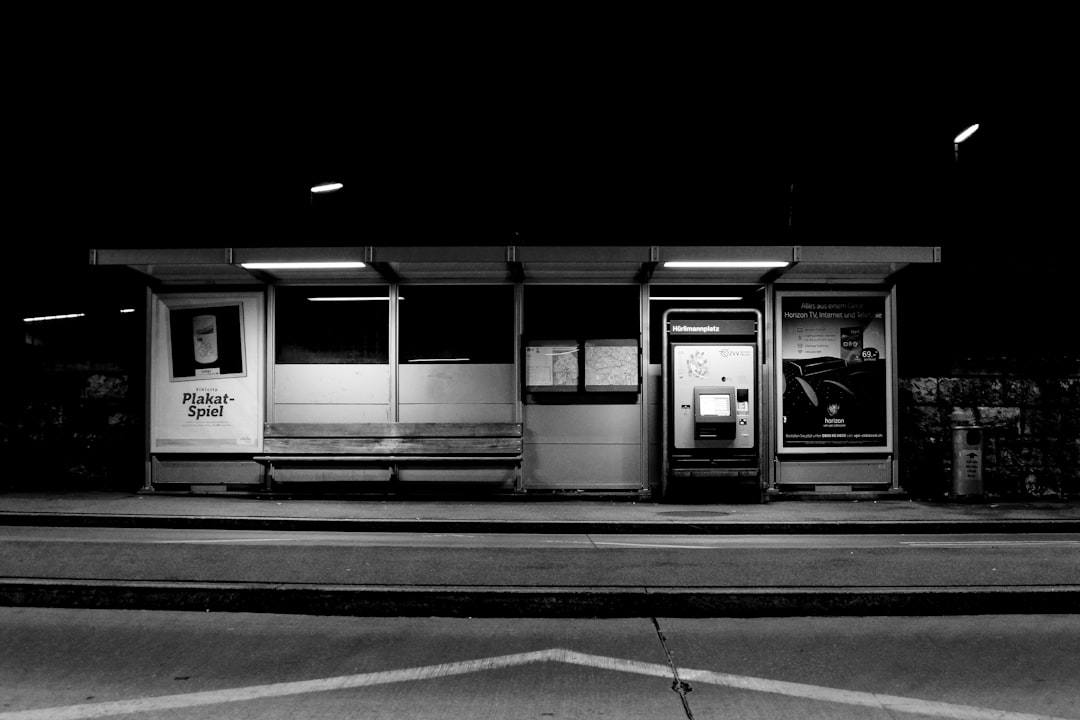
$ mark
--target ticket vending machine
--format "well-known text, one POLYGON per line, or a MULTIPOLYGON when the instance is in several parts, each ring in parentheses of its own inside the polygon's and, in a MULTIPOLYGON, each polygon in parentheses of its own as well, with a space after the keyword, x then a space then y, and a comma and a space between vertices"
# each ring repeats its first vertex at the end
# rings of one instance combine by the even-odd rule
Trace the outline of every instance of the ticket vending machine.
POLYGON ((664 314, 663 416, 664 456, 662 471, 662 497, 697 499, 726 494, 762 499, 761 422, 761 313, 755 309, 703 310, 671 309, 664 314))

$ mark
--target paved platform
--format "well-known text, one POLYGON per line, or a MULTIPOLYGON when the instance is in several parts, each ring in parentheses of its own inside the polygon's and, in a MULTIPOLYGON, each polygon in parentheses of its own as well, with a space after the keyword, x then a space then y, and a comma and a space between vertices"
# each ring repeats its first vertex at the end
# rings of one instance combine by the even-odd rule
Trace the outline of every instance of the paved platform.
POLYGON ((531 496, 484 499, 366 497, 341 499, 293 499, 96 491, 55 493, 0 493, 0 525, 77 525, 119 527, 170 527, 240 529, 306 529, 336 531, 420 532, 424 531, 541 532, 713 533, 966 532, 1080 532, 1080 499, 1070 501, 976 502, 933 502, 902 499, 872 500, 778 500, 757 504, 674 504, 616 499, 602 500, 562 496, 531 496))
POLYGON ((205 610, 353 615, 548 617, 881 615, 1023 613, 1080 613, 1080 502, 924 502, 908 500, 775 501, 763 504, 682 504, 569 498, 431 499, 293 499, 100 492, 0 493, 0 526, 9 529, 0 576, 0 606, 205 610), (459 533, 509 534, 500 543, 467 547, 409 546, 384 538, 362 548, 349 546, 338 533, 400 534, 459 533), (683 545, 727 544, 744 539, 724 536, 805 535, 788 541, 800 555, 774 548, 683 549, 683 545), (970 534, 937 550, 873 549, 865 537, 913 534, 903 546, 932 546, 933 534, 970 534), (130 539, 145 528, 163 532, 224 531, 204 537, 130 539), (852 535, 851 547, 819 547, 811 536, 852 535), (559 550, 574 534, 587 535, 589 547, 559 550), (616 536, 618 549, 599 550, 599 535, 616 536), (979 533, 998 535, 991 545, 979 533), (530 537, 550 536, 527 547, 530 537), (661 536, 685 536, 679 543, 661 536))

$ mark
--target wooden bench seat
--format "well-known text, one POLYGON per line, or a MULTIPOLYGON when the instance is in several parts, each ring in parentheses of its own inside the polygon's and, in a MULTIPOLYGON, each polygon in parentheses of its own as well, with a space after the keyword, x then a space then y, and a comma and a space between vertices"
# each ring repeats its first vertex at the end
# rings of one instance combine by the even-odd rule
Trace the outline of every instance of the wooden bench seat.
POLYGON ((501 465, 513 467, 519 472, 523 452, 522 423, 265 423, 264 428, 264 452, 253 459, 267 467, 267 485, 273 483, 275 467, 304 465, 342 467, 349 466, 386 468, 390 480, 395 478, 401 465, 462 467, 501 465))

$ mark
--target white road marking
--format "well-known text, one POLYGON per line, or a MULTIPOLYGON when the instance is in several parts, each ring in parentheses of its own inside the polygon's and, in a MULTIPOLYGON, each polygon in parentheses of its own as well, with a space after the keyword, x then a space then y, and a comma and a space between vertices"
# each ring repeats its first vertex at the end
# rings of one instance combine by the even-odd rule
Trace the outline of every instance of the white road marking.
POLYGON ((714 545, 669 544, 649 543, 636 543, 593 540, 597 546, 611 546, 641 548, 674 549, 721 549, 714 545))
MULTIPOLYGON (((671 668, 667 665, 581 653, 565 649, 553 649, 434 665, 313 680, 271 684, 221 690, 8 712, 0 712, 0 720, 80 720, 143 712, 159 712, 165 710, 371 686, 452 676, 548 661, 663 678, 672 678, 671 668)), ((1043 715, 1010 712, 972 706, 863 692, 692 669, 679 669, 679 676, 685 682, 694 682, 820 701, 877 708, 887 712, 902 712, 956 720, 1067 720, 1043 715)))
POLYGON ((918 547, 990 547, 1013 546, 1030 546, 1034 545, 1045 546, 1080 546, 1080 541, 1076 540, 977 540, 961 541, 901 541, 900 544, 918 547))
POLYGON ((171 540, 155 540, 149 541, 153 544, 240 544, 260 542, 273 542, 282 540, 278 537, 268 537, 266 538, 232 538, 210 539, 193 539, 171 540))
POLYGON ((159 712, 164 710, 337 690, 443 677, 516 666, 550 659, 551 650, 540 651, 428 666, 304 681, 291 682, 173 695, 0 713, 0 720, 79 720, 142 712, 159 712))

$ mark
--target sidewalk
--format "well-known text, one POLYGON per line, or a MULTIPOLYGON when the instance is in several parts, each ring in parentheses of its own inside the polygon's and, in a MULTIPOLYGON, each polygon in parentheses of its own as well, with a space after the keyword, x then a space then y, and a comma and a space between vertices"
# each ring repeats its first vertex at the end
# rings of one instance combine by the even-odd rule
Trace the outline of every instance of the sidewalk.
POLYGON ((40 525, 228 529, 408 532, 447 531, 560 533, 575 532, 690 534, 939 532, 1080 532, 1080 501, 970 502, 935 502, 906 500, 777 500, 762 504, 674 504, 620 500, 599 500, 560 496, 484 499, 392 499, 379 497, 339 499, 297 499, 102 492, 0 493, 0 525, 40 525))

